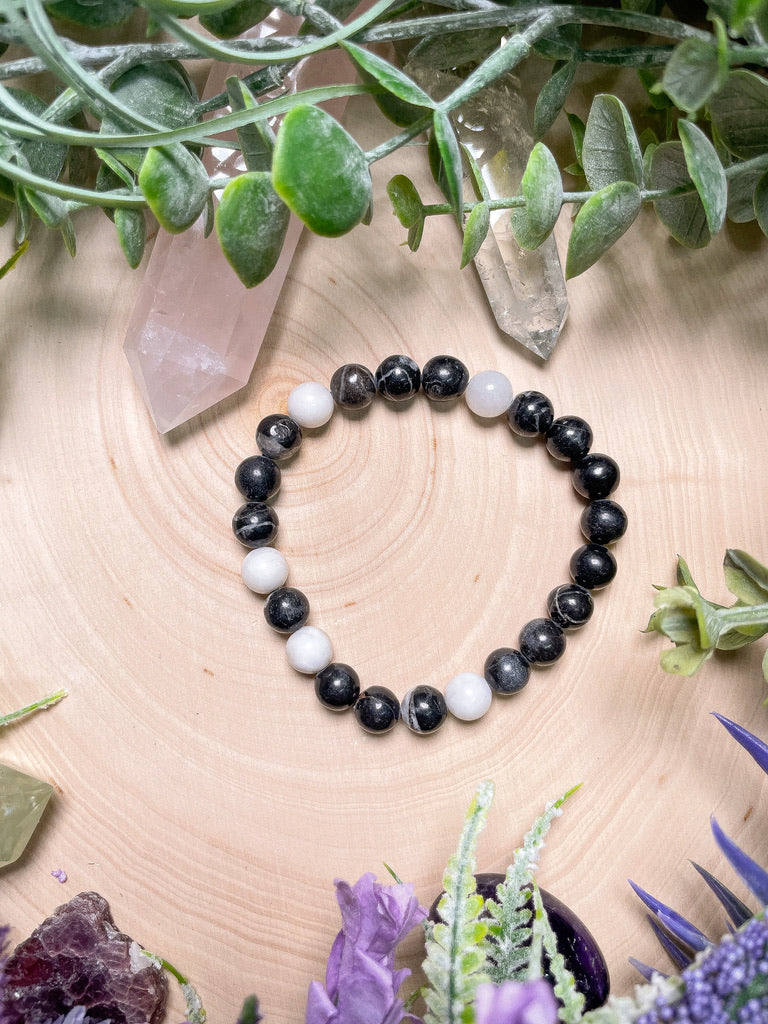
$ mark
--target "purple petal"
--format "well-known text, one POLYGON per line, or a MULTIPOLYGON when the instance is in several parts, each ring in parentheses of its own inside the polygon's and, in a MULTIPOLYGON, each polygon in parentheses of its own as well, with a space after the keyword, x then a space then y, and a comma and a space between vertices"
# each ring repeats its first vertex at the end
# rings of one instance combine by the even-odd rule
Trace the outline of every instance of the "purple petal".
POLYGON ((668 977, 655 968, 653 968, 641 961, 633 957, 629 957, 628 961, 641 975, 647 982, 651 981, 654 975, 660 975, 663 977, 668 977))
POLYGON ((747 751, 764 771, 768 774, 768 745, 759 739, 745 728, 713 711, 713 714, 727 730, 747 751))
POLYGON ((629 883, 645 905, 655 913, 659 920, 674 938, 696 951, 700 951, 712 944, 705 935, 689 921, 648 893, 630 879, 629 883))
POLYGON ((507 981, 498 986, 490 983, 480 984, 477 989, 475 1004, 475 1024, 556 1024, 558 1011, 551 985, 542 979, 524 982, 507 981))
POLYGON ((738 928, 753 916, 751 910, 728 888, 707 870, 696 863, 691 862, 694 867, 704 879, 716 896, 726 911, 733 925, 738 928))
POLYGON ((760 902, 764 905, 768 904, 768 873, 753 860, 732 840, 723 832, 714 817, 710 817, 711 827, 716 841, 733 868, 739 875, 745 884, 760 902))
POLYGON ((338 1003, 338 1024, 379 1024, 393 1017, 399 1022, 403 1014, 403 1003, 397 996, 392 972, 385 966, 380 964, 358 950, 353 950, 344 967, 348 969, 348 974, 341 975, 338 1003))
POLYGON ((305 1019, 305 1024, 329 1024, 336 1021, 338 1015, 336 1007, 319 981, 312 981, 309 986, 305 1019))
POLYGON ((333 943, 329 956, 326 969, 326 985, 330 998, 334 1000, 338 993, 339 974, 344 951, 346 944, 346 938, 342 930, 337 935, 333 943))
POLYGON ((679 944, 663 930, 653 917, 652 918, 649 914, 647 918, 652 929, 658 940, 670 958, 678 969, 682 970, 691 964, 693 959, 689 952, 679 944))

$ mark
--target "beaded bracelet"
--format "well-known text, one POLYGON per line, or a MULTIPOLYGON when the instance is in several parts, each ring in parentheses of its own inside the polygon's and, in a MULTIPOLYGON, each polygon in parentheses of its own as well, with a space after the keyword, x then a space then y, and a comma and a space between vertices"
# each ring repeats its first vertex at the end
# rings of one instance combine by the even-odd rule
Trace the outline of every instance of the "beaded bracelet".
POLYGON ((588 423, 576 416, 555 417, 551 401, 533 389, 514 395, 509 379, 495 371, 482 371, 471 378, 462 361, 450 356, 436 356, 421 369, 409 356, 393 355, 384 360, 374 373, 359 364, 346 364, 334 372, 328 388, 312 381, 298 385, 288 396, 288 415, 270 414, 259 422, 255 438, 261 454, 248 457, 236 468, 235 485, 246 501, 233 516, 232 527, 236 537, 249 551, 242 561, 241 578, 251 591, 265 596, 264 615, 269 626, 287 637, 286 656, 293 669, 315 677, 315 692, 320 702, 333 712, 351 709, 364 731, 376 734, 388 732, 401 718, 410 730, 420 735, 434 733, 450 714, 466 722, 481 718, 489 709, 494 694, 506 696, 517 693, 528 683, 531 667, 549 667, 565 653, 566 633, 585 625, 594 610, 592 592, 609 584, 616 574, 616 561, 608 546, 625 533, 628 518, 621 506, 609 498, 619 483, 619 467, 610 456, 590 452, 593 435, 588 423), (546 598, 547 616, 533 619, 520 630, 517 648, 504 647, 494 650, 485 661, 483 673, 461 672, 448 682, 444 694, 432 685, 416 684, 400 702, 390 689, 374 684, 361 691, 358 673, 348 664, 333 660, 331 641, 323 630, 307 624, 310 602, 300 590, 285 585, 289 569, 284 556, 271 545, 277 533, 279 520, 269 501, 281 487, 281 463, 297 454, 302 442, 302 428, 317 429, 328 422, 336 408, 357 411, 369 406, 377 394, 394 403, 413 399, 420 390, 433 402, 449 402, 463 396, 469 410, 487 420, 505 415, 511 431, 524 437, 542 437, 551 457, 570 464, 574 489, 588 501, 580 516, 580 528, 587 542, 573 553, 569 565, 572 582, 556 586, 546 598))

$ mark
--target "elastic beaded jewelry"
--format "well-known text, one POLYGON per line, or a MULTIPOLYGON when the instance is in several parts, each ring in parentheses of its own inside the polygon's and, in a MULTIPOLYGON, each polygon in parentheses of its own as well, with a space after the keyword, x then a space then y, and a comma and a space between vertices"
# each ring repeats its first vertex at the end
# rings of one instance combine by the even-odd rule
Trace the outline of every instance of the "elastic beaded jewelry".
POLYGON ((576 416, 555 417, 551 401, 533 389, 515 395, 507 377, 493 370, 471 376, 461 360, 446 355, 434 357, 422 369, 407 355, 391 355, 373 372, 359 364, 345 364, 332 375, 329 389, 316 382, 300 383, 288 396, 289 415, 271 414, 260 420, 255 435, 260 454, 247 457, 235 470, 235 485, 246 501, 235 513, 231 524, 236 537, 248 550, 241 567, 242 580, 251 591, 265 596, 264 618, 274 630, 286 636, 286 657, 297 672, 314 676, 315 695, 324 707, 335 712, 350 710, 364 730, 375 735, 390 731, 401 718, 410 730, 423 736, 437 731, 449 715, 468 722, 481 718, 490 708, 494 695, 504 697, 520 692, 528 683, 532 667, 545 668, 561 658, 566 648, 566 634, 587 624, 594 610, 593 592, 608 585, 616 574, 616 560, 608 546, 624 535, 628 519, 622 507, 609 497, 620 483, 620 469, 611 457, 590 451, 594 434, 586 421, 576 416), (432 402, 451 402, 463 396, 468 409, 484 419, 505 416, 512 433, 526 437, 541 437, 552 458, 570 464, 573 489, 588 502, 580 515, 580 528, 586 542, 571 555, 569 569, 572 582, 557 585, 546 598, 546 615, 529 621, 520 630, 516 647, 501 647, 488 654, 482 673, 460 672, 448 681, 444 693, 432 685, 416 685, 400 700, 386 686, 370 685, 363 690, 356 670, 344 662, 334 661, 331 642, 325 631, 308 624, 310 602, 300 590, 287 585, 288 565, 282 554, 272 546, 280 523, 269 501, 279 492, 282 474, 280 464, 296 455, 303 442, 302 428, 316 429, 328 422, 336 408, 357 412, 369 406, 377 394, 394 403, 411 400, 421 391, 432 402))

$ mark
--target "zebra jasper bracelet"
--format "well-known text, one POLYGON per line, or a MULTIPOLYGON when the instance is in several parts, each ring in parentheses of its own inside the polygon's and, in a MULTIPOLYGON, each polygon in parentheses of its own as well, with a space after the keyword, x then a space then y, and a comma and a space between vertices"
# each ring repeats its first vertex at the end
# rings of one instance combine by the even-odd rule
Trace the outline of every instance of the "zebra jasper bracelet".
POLYGON ((270 414, 259 422, 255 437, 260 454, 247 457, 235 471, 235 486, 246 500, 233 517, 232 526, 236 539, 250 550, 243 559, 241 576, 248 589, 265 596, 264 615, 269 626, 287 636, 286 653, 289 664, 300 673, 314 676, 317 699, 332 712, 350 709, 366 733, 387 733, 401 718, 414 734, 433 734, 450 715, 465 721, 477 720, 488 711, 494 694, 507 696, 519 692, 528 682, 531 668, 547 667, 559 659, 566 648, 566 633, 585 625, 594 609, 592 592, 608 585, 616 573, 616 560, 608 546, 624 534, 628 518, 621 506, 609 498, 619 483, 619 467, 610 456, 590 452, 593 435, 588 423, 576 416, 555 417, 551 401, 542 393, 530 390, 514 395, 509 379, 496 371, 482 371, 471 378, 465 365, 453 356, 436 356, 421 369, 404 354, 387 357, 374 372, 359 364, 345 364, 334 373, 329 388, 311 381, 298 385, 288 396, 288 415, 270 414), (271 545, 278 531, 278 518, 270 502, 281 486, 281 463, 297 454, 302 442, 302 428, 317 429, 328 422, 336 409, 359 411, 369 406, 377 394, 392 402, 406 402, 421 392, 432 402, 451 402, 462 397, 473 414, 486 419, 504 416, 515 435, 542 438, 551 457, 570 464, 573 487, 587 501, 579 521, 586 542, 570 558, 571 581, 555 587, 546 598, 547 615, 526 623, 519 633, 517 648, 501 647, 489 653, 482 674, 463 671, 448 681, 444 693, 431 685, 417 684, 400 701, 390 689, 376 684, 361 690, 359 675, 349 664, 333 660, 331 641, 324 631, 307 623, 310 607, 304 592, 286 585, 288 566, 284 556, 271 545))

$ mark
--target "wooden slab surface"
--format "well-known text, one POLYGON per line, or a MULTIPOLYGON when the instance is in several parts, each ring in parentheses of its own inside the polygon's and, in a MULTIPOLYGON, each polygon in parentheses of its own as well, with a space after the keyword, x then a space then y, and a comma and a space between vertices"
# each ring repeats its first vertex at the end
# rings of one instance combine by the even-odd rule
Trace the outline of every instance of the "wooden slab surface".
MULTIPOLYGON (((320 977, 339 921, 331 882, 391 866, 431 901, 477 782, 493 778, 497 797, 478 853, 481 870, 502 870, 543 803, 581 782, 544 851, 539 881, 581 914, 606 953, 617 993, 635 983, 628 955, 663 966, 628 876, 717 934, 723 923, 688 859, 732 880, 709 832, 709 814, 757 857, 768 820, 768 787, 710 713, 717 710, 768 738, 760 662, 765 643, 713 659, 693 680, 666 675, 659 666, 662 638, 643 634, 657 584, 673 584, 676 554, 684 554, 705 595, 729 604, 720 564, 726 547, 740 547, 768 562, 766 241, 752 225, 727 230, 706 251, 686 253, 668 239, 649 211, 598 266, 568 285, 572 312, 555 355, 545 364, 498 332, 472 268, 459 272, 456 230, 447 220, 429 223, 421 252, 410 255, 383 193, 386 179, 405 166, 423 178, 422 151, 377 165, 375 223, 334 242, 303 236, 248 388, 165 437, 157 435, 120 348, 142 274, 126 270, 108 221, 99 213, 79 217, 78 256, 73 262, 55 236, 38 228, 23 263, 1 283, 0 395, 3 561, 0 703, 6 711, 61 685, 70 692, 61 706, 2 733, 2 760, 54 783, 56 796, 25 856, 3 872, 2 917, 20 940, 55 907, 83 889, 105 895, 119 926, 190 976, 215 1024, 234 1021, 243 996, 255 991, 271 1024, 301 1021, 308 982, 320 977), (239 500, 231 479, 263 414, 284 410, 289 389, 308 378, 324 382, 347 360, 370 366, 399 351, 421 363, 444 351, 551 396, 558 414, 580 414, 594 427, 594 449, 614 455, 623 469, 618 497, 632 521, 616 550, 620 573, 597 599, 593 621, 571 640, 564 659, 475 725, 451 721, 435 737, 363 735, 352 719, 323 712, 308 680, 295 674, 238 574, 242 553, 228 525, 239 500)), ((543 612, 547 591, 566 579, 582 502, 540 445, 521 444, 501 422, 484 426, 460 406, 443 411, 420 399, 404 409, 377 404, 361 419, 337 415, 286 470, 277 506, 291 581, 310 595, 313 622, 331 634, 337 657, 401 695, 417 681, 441 686, 459 670, 480 671, 487 652, 515 642, 520 625, 543 612)), ((182 1019, 176 995, 169 1020, 182 1019)))

